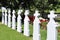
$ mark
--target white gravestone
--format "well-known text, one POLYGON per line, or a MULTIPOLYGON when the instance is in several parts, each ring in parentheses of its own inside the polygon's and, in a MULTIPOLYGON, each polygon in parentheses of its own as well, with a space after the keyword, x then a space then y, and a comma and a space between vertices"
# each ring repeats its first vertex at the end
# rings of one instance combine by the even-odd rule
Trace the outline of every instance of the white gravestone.
POLYGON ((51 13, 48 15, 48 18, 50 18, 50 20, 47 25, 47 40, 57 40, 57 30, 56 29, 57 25, 54 20, 54 18, 58 15, 53 14, 55 13, 53 10, 49 12, 51 13))
POLYGON ((18 14, 17 21, 17 30, 18 32, 22 32, 21 20, 22 19, 21 16, 21 12, 22 14, 23 10, 18 10, 18 14))
POLYGON ((26 10, 25 13, 24 24, 24 35, 26 36, 30 36, 29 29, 29 21, 30 21, 28 17, 29 11, 30 10, 26 10))
POLYGON ((12 10, 8 9, 8 27, 11 27, 11 11, 12 10))
POLYGON ((14 29, 15 31, 16 27, 16 22, 15 18, 16 18, 15 14, 15 10, 13 10, 12 15, 12 29, 14 29))
POLYGON ((40 14, 39 15, 38 10, 36 10, 34 15, 35 17, 33 24, 33 40, 40 40, 40 22, 38 17, 40 14))
POLYGON ((8 24, 7 21, 8 23, 7 18, 7 8, 5 11, 5 25, 9 25, 8 24))
POLYGON ((2 9, 2 24, 4 24, 5 20, 4 21, 5 14, 4 16, 5 8, 4 7, 0 8, 2 9))

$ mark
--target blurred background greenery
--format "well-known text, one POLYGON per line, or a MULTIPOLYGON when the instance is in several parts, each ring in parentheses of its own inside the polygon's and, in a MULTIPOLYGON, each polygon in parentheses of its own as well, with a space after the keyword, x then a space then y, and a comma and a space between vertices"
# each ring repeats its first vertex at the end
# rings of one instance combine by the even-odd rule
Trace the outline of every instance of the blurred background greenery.
POLYGON ((31 11, 35 11, 35 9, 38 9, 41 13, 46 12, 50 12, 48 11, 53 9, 57 11, 55 12, 58 13, 60 12, 60 0, 0 0, 0 7, 4 6, 4 7, 8 8, 15 9, 15 10, 20 9, 20 8, 26 10, 24 9, 29 9, 31 11))

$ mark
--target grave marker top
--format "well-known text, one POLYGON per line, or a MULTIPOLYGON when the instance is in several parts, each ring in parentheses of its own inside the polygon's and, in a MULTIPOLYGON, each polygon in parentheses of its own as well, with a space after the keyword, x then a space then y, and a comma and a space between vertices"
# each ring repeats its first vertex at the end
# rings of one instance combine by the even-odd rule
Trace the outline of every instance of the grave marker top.
POLYGON ((3 12, 7 9, 4 7, 0 8, 2 9, 2 13, 3 12))
POLYGON ((15 10, 14 9, 12 13, 15 14, 15 10))
POLYGON ((58 15, 54 14, 56 12, 53 10, 49 12, 51 13, 48 15, 48 18, 52 19, 56 17, 58 15))
POLYGON ((23 12, 23 10, 18 10, 18 15, 22 13, 20 12, 23 12))
POLYGON ((48 18, 50 18, 50 20, 48 24, 50 25, 54 24, 52 25, 56 25, 53 27, 57 27, 58 26, 54 20, 54 18, 58 15, 54 14, 56 12, 53 10, 49 12, 51 13, 48 15, 48 18))
POLYGON ((40 11, 36 10, 34 16, 37 17, 41 14, 37 13, 40 11))
POLYGON ((25 15, 28 15, 29 14, 29 10, 26 10, 25 13, 25 15))
POLYGON ((15 14, 15 10, 13 10, 12 14, 13 12, 13 18, 16 18, 15 14))

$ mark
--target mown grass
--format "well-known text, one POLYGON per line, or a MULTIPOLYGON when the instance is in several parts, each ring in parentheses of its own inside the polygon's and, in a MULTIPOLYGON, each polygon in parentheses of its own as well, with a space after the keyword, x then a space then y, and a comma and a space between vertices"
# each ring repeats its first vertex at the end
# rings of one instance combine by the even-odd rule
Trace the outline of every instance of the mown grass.
MULTIPOLYGON (((13 30, 10 28, 0 23, 0 40, 32 40, 33 28, 33 27, 30 23, 30 37, 27 37, 22 34, 24 33, 20 33, 15 30, 13 30)), ((42 29, 41 28, 40 34, 41 32, 41 40, 46 40, 47 31, 42 29)), ((58 40, 60 40, 60 33, 58 33, 58 40)), ((22 29, 24 29, 23 25, 22 24, 22 29)))
POLYGON ((23 33, 19 33, 15 30, 11 30, 13 29, 7 27, 7 26, 0 24, 0 40, 32 40, 32 38, 31 37, 27 37, 22 34, 23 33))

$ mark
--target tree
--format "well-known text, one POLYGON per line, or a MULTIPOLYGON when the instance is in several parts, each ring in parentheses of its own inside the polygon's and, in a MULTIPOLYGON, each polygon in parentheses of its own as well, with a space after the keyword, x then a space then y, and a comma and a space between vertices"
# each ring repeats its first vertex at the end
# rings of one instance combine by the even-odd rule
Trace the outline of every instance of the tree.
POLYGON ((13 9, 20 9, 18 8, 28 9, 32 11, 36 9, 40 10, 41 13, 45 11, 43 10, 45 10, 49 9, 47 10, 54 9, 58 8, 60 3, 59 0, 0 0, 0 5, 3 6, 13 9))

